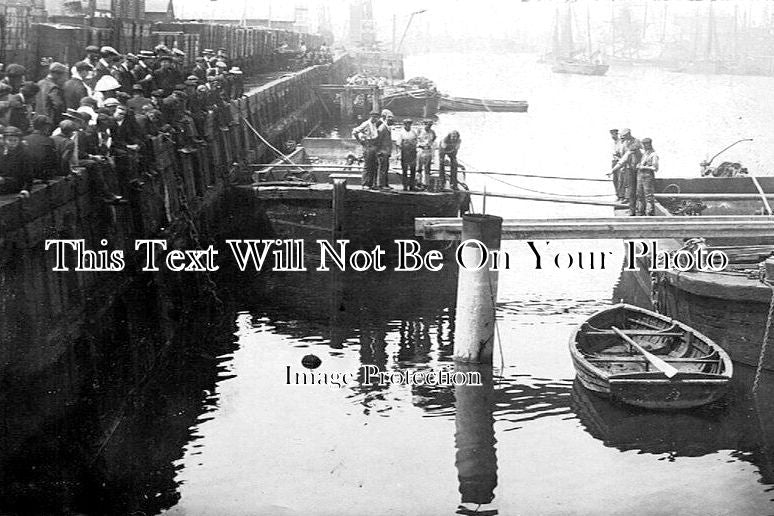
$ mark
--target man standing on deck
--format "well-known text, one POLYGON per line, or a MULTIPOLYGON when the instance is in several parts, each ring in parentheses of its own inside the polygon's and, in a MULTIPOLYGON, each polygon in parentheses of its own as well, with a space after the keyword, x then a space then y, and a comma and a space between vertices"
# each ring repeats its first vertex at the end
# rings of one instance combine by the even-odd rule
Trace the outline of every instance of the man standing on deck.
POLYGON ((433 148, 436 138, 436 134, 432 127, 433 123, 432 120, 425 120, 423 128, 419 131, 418 135, 417 146, 419 150, 418 163, 421 183, 420 187, 429 188, 430 176, 433 154, 433 148))
POLYGON ((382 189, 391 189, 388 182, 388 175, 393 144, 391 124, 393 120, 393 114, 390 110, 386 109, 382 111, 380 124, 377 124, 378 136, 378 150, 377 154, 378 166, 377 186, 382 189))
MULTIPOLYGON (((619 129, 610 129, 611 137, 613 141, 613 147, 611 167, 615 167, 622 155, 622 143, 619 137, 619 129)), ((624 202, 625 198, 625 185, 623 179, 623 174, 621 170, 616 170, 612 175, 613 182, 616 195, 618 202, 624 202)))
POLYGON ((374 111, 370 113, 369 119, 364 122, 352 131, 352 135, 363 147, 364 151, 363 155, 364 165, 362 179, 362 189, 368 189, 373 188, 377 172, 378 129, 377 124, 380 114, 374 111))
POLYGON ((445 188, 445 159, 448 155, 450 162, 450 171, 449 182, 452 190, 458 190, 457 172, 458 168, 457 155, 459 149, 461 145, 461 139, 458 131, 455 130, 450 132, 447 136, 443 138, 439 145, 439 173, 441 188, 445 188))
POLYGON ((643 150, 641 159, 637 167, 637 215, 655 216, 655 174, 659 168, 659 158, 653 148, 651 138, 644 138, 642 141, 643 150))
POLYGON ((403 128, 398 132, 397 136, 396 143, 400 150, 403 190, 406 191, 414 191, 416 187, 417 149, 417 134, 412 128, 412 119, 405 119, 403 122, 403 128))
POLYGON ((625 201, 629 206, 629 216, 636 216, 637 184, 637 169, 642 157, 642 146, 639 140, 635 139, 631 134, 630 129, 622 129, 619 134, 622 144, 622 155, 615 166, 612 171, 613 175, 618 170, 622 171, 625 188, 625 201))

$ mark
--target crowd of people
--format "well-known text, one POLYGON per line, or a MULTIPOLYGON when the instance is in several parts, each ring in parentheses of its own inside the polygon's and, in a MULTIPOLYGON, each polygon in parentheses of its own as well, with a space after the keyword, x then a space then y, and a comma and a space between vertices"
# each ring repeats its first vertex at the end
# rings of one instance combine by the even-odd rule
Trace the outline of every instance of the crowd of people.
MULTIPOLYGON (((192 67, 184 65, 186 56, 181 50, 159 45, 153 50, 122 54, 112 47, 87 46, 84 58, 70 67, 58 62, 50 63, 45 77, 36 82, 30 81, 27 70, 19 64, 10 64, 4 68, 0 89, 0 194, 16 194, 27 197, 34 181, 47 182, 58 176, 68 176, 77 167, 85 168, 93 188, 107 203, 124 203, 123 195, 136 179, 116 176, 116 162, 135 152, 139 158, 150 156, 150 138, 162 134, 171 139, 181 150, 202 142, 208 111, 215 111, 222 125, 230 122, 229 101, 244 95, 243 72, 229 61, 226 49, 205 49, 192 67)), ((146 167, 150 160, 140 159, 143 174, 154 173, 146 167)))
POLYGON ((412 119, 404 119, 400 127, 395 126, 393 114, 386 109, 380 113, 372 110, 368 119, 354 129, 351 134, 363 147, 363 168, 362 189, 392 189, 388 183, 388 175, 390 159, 394 148, 399 152, 402 174, 402 186, 404 191, 420 191, 428 189, 431 184, 431 168, 436 147, 438 151, 439 165, 439 188, 446 189, 446 166, 449 165, 449 185, 451 190, 459 190, 459 184, 457 176, 459 167, 457 155, 461 145, 461 139, 458 131, 453 130, 439 141, 433 126, 433 121, 428 119, 422 122, 422 127, 415 130, 412 119))
POLYGON ((654 149, 651 137, 640 140, 632 136, 630 129, 611 129, 610 133, 613 141, 612 170, 608 175, 612 175, 617 200, 628 205, 630 216, 655 215, 655 174, 659 169, 659 158, 654 149))

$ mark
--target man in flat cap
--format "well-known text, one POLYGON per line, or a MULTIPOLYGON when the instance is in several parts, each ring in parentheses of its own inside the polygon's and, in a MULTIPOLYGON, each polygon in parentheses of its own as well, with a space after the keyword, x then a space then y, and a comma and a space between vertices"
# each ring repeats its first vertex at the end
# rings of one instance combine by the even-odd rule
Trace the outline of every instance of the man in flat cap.
POLYGON ((132 71, 134 79, 134 83, 143 86, 143 95, 148 99, 153 89, 153 76, 152 74, 155 63, 155 54, 151 51, 141 50, 138 56, 138 62, 132 71))
POLYGON ((418 154, 418 168, 420 176, 420 188, 425 188, 429 187, 432 162, 435 143, 437 136, 435 130, 432 129, 433 124, 432 120, 426 119, 423 123, 423 127, 419 130, 417 142, 418 154))
POLYGON ((3 80, 11 89, 10 94, 18 94, 26 78, 26 69, 22 66, 13 62, 5 68, 5 76, 3 80))
POLYGON ((206 79, 207 71, 208 66, 206 62, 206 58, 202 56, 196 58, 196 63, 194 67, 191 72, 191 75, 195 76, 199 82, 199 83, 203 83, 206 79))
POLYGON ((78 109, 81 98, 93 95, 93 89, 94 67, 87 61, 81 61, 75 64, 73 68, 75 71, 70 78, 63 84, 63 94, 66 108, 78 109))
POLYGON ((369 114, 369 118, 352 131, 352 135, 363 147, 363 153, 364 167, 362 177, 362 189, 368 189, 374 188, 377 173, 378 161, 377 157, 379 138, 378 124, 380 117, 380 112, 373 111, 369 114))
POLYGON ((412 119, 404 119, 402 129, 396 134, 396 143, 400 150, 400 157, 401 161, 403 190, 408 191, 414 191, 416 187, 417 149, 417 133, 412 127, 412 119))
POLYGON ((622 155, 610 173, 614 175, 617 170, 621 170, 625 187, 625 201, 629 206, 629 216, 636 216, 637 184, 637 167, 642 157, 642 146, 639 140, 633 137, 629 129, 620 129, 619 134, 622 144, 622 155))
POLYGON ((178 83, 178 75, 176 71, 173 67, 173 61, 171 57, 166 55, 159 58, 160 67, 152 73, 156 89, 162 89, 166 95, 171 94, 174 90, 175 85, 178 83))
POLYGON ((100 48, 100 58, 95 66, 95 76, 97 80, 106 75, 110 75, 114 65, 120 58, 119 52, 112 47, 108 46, 104 46, 100 48))
POLYGON ((6 126, 3 133, 5 145, 4 151, 0 156, 0 194, 21 193, 24 197, 29 196, 29 192, 32 187, 32 175, 30 169, 29 162, 22 141, 23 132, 19 128, 12 126, 6 126))
POLYGON ((36 114, 48 117, 53 123, 57 125, 61 119, 61 114, 66 108, 63 89, 64 85, 68 78, 68 68, 63 64, 56 62, 49 64, 49 71, 46 77, 40 80, 37 84, 40 90, 36 97, 35 110, 36 114))
POLYGON ((121 91, 131 95, 132 88, 135 83, 135 79, 133 73, 133 69, 136 63, 137 59, 133 54, 128 54, 115 65, 111 71, 111 75, 119 82, 121 91))
POLYGON ((637 167, 637 215, 655 216, 655 174, 659 169, 659 158, 653 147, 651 138, 644 138, 641 142, 643 147, 641 159, 637 167))
MULTIPOLYGON (((619 129, 615 128, 609 130, 612 141, 612 160, 611 167, 615 168, 616 165, 623 153, 622 143, 619 137, 619 129)), ((618 202, 624 202, 625 196, 625 186, 621 170, 619 169, 612 173, 612 177, 614 188, 618 202)))
POLYGON ((56 146, 54 141, 50 136, 53 126, 52 120, 48 117, 43 115, 36 115, 32 120, 32 132, 23 139, 26 145, 30 169, 33 178, 48 182, 59 173, 60 167, 56 151, 56 146))
POLYGON ((132 90, 132 96, 127 102, 127 107, 132 110, 136 113, 142 113, 142 108, 146 105, 153 105, 150 99, 144 96, 144 90, 143 86, 139 84, 134 84, 132 90))

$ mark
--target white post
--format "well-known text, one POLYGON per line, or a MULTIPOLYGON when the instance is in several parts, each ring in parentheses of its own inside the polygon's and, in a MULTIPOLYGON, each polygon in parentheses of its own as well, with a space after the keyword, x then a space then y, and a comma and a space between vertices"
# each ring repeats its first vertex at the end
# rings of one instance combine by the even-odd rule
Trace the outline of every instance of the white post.
POLYGON ((492 364, 494 343, 498 272, 489 270, 491 266, 491 252, 500 249, 502 218, 496 216, 463 214, 462 243, 474 239, 482 243, 485 247, 469 243, 462 248, 459 254, 461 264, 458 277, 458 287, 456 307, 454 355, 455 360, 463 362, 492 364), (486 263, 479 269, 474 270, 482 261, 486 263))

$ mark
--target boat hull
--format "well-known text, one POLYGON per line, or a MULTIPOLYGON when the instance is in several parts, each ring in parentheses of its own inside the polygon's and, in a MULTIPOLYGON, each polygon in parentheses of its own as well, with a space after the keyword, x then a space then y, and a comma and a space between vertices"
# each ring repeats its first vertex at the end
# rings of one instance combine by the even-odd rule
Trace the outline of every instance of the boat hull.
POLYGON ((391 110, 394 115, 398 116, 431 117, 436 115, 439 110, 439 102, 440 96, 436 91, 426 90, 408 90, 403 92, 387 95, 382 98, 382 108, 391 110))
POLYGON ((440 98, 439 107, 441 111, 485 112, 526 112, 528 109, 528 101, 517 101, 455 97, 444 96, 440 98))
POLYGON ((552 71, 556 73, 562 73, 583 75, 596 76, 603 76, 609 71, 609 64, 598 64, 581 62, 559 61, 552 66, 552 71))
POLYGON ((675 410, 690 408, 708 404, 722 397, 728 388, 733 371, 731 360, 723 350, 708 338, 683 324, 650 311, 624 304, 620 304, 597 313, 573 333, 570 340, 570 352, 579 382, 586 388, 599 394, 612 397, 628 404, 650 409, 675 410), (677 374, 670 378, 653 366, 639 353, 626 349, 619 337, 612 332, 612 325, 633 333, 632 338, 677 369, 677 374))

